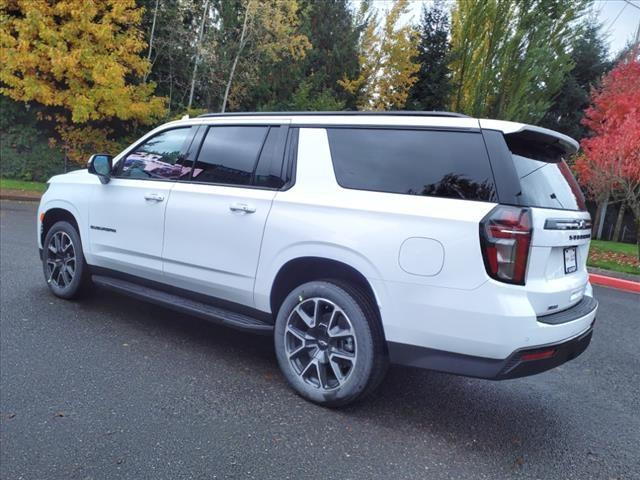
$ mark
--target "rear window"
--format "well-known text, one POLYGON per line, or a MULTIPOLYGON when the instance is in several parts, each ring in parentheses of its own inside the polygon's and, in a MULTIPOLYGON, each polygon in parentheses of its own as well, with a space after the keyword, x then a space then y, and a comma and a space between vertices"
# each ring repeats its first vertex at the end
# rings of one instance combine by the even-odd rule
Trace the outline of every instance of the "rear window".
POLYGON ((487 201, 496 201, 495 187, 488 157, 481 134, 468 132, 416 130, 345 128, 327 128, 334 169, 338 183, 345 188, 413 195, 487 201))
POLYGON ((584 197, 578 185, 569 168, 565 162, 561 151, 554 151, 546 146, 540 148, 533 144, 526 145, 522 142, 510 141, 507 137, 507 143, 512 153, 515 168, 520 181, 521 192, 519 196, 520 204, 524 206, 568 210, 586 210, 584 197))

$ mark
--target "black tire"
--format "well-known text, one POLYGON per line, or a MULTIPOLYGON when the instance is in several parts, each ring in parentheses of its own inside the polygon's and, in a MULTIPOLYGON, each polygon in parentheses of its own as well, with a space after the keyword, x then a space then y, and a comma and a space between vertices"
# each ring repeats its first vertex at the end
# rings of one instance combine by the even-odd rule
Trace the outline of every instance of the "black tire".
POLYGON ((343 406, 362 399, 377 387, 386 373, 388 362, 384 336, 375 305, 362 291, 353 285, 339 280, 311 281, 294 289, 284 300, 277 315, 274 333, 275 350, 279 365, 288 383, 302 397, 312 402, 329 407, 343 406), (300 332, 309 326, 299 312, 311 312, 315 320, 303 336, 300 332), (352 359, 340 358, 345 353, 354 354, 352 359), (335 335, 341 332, 337 339, 331 336, 328 327, 335 335))
POLYGON ((69 299, 77 298, 86 292, 91 283, 88 267, 84 258, 81 241, 79 234, 73 225, 65 221, 58 221, 48 230, 43 243, 43 253, 42 258, 43 272, 49 288, 53 294, 60 298, 69 299), (56 248, 56 252, 51 251, 56 248))

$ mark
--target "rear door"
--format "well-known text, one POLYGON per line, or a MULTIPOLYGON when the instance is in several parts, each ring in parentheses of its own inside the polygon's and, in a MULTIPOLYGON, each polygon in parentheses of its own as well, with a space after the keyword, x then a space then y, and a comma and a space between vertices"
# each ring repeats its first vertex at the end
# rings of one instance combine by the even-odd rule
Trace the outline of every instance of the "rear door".
POLYGON ((531 207, 533 232, 525 286, 530 300, 539 316, 554 313, 571 307, 582 299, 588 284, 588 274, 586 265, 591 235, 591 216, 586 210, 584 197, 565 160, 574 150, 551 135, 523 131, 504 135, 508 147, 519 186, 516 198, 518 205, 531 207))
POLYGON ((283 184, 282 175, 284 151, 288 129, 286 125, 243 124, 210 126, 206 129, 190 181, 177 182, 173 189, 166 213, 163 258, 163 268, 166 280, 177 286, 243 305, 253 305, 253 287, 265 224, 276 192, 283 184))

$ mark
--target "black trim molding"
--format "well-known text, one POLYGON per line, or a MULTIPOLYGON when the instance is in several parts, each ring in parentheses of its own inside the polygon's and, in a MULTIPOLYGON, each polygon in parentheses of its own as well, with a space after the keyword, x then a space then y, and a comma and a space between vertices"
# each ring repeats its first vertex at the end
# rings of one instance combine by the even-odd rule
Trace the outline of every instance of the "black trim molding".
MULTIPOLYGON (((577 218, 573 219, 561 218, 555 219, 546 219, 544 227, 545 230, 591 230, 592 226, 592 223, 590 219, 577 218)), ((589 238, 589 236, 583 238, 589 238)))
POLYGON ((142 286, 192 300, 218 308, 255 318, 262 322, 273 325, 275 320, 270 313, 259 310, 212 296, 183 289, 167 284, 150 280, 129 274, 101 267, 89 266, 91 274, 104 276, 122 280, 142 286))
POLYGON ((510 379, 537 374, 556 367, 579 356, 588 346, 591 340, 593 329, 593 324, 588 330, 578 336, 563 342, 516 350, 507 359, 496 359, 467 355, 394 342, 387 342, 391 362, 402 365, 421 368, 459 375, 494 380, 510 379), (553 355, 539 360, 522 360, 523 355, 546 351, 553 350, 553 355))

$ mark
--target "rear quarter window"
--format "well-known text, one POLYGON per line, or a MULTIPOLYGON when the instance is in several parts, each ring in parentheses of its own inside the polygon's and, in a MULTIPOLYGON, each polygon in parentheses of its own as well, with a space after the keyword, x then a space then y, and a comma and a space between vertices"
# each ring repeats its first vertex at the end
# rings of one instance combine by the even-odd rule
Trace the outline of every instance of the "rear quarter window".
POLYGON ((344 188, 412 195, 487 201, 496 201, 495 185, 486 149, 480 133, 430 130, 351 128, 327 128, 336 180, 344 188))

